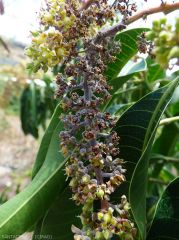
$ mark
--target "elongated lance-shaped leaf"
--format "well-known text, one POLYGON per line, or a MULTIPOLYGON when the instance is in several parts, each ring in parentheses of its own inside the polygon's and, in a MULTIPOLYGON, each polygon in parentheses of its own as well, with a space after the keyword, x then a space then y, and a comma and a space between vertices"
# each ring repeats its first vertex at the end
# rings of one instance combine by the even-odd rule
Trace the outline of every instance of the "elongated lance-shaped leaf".
POLYGON ((177 178, 171 182, 166 189, 160 199, 157 205, 157 206, 154 219, 147 237, 147 240, 160 240, 158 239, 165 240, 178 240, 179 238, 179 178, 177 178))
POLYGON ((112 79, 108 81, 109 85, 113 87, 112 88, 110 91, 110 94, 112 94, 112 96, 110 100, 107 103, 106 102, 102 108, 104 112, 105 111, 111 106, 113 106, 114 101, 119 97, 120 93, 118 90, 122 87, 122 85, 128 81, 130 79, 137 74, 137 73, 146 71, 147 69, 146 63, 144 59, 143 59, 139 62, 134 64, 133 63, 131 67, 127 64, 128 66, 126 70, 126 66, 124 67, 117 78, 112 79), (125 76, 124 74, 125 72, 125 76))
POLYGON ((117 35, 115 39, 117 42, 118 40, 121 45, 121 51, 116 56, 116 61, 108 64, 107 70, 105 74, 108 78, 108 83, 112 88, 110 91, 111 94, 113 94, 111 99, 106 103, 102 106, 103 111, 104 111, 113 104, 114 101, 117 97, 117 92, 120 88, 125 83, 137 73, 142 72, 147 70, 147 65, 145 60, 143 58, 140 62, 133 64, 129 62, 132 57, 134 57, 137 52, 138 52, 137 39, 140 34, 148 30, 147 28, 135 28, 137 29, 133 29, 125 31, 124 31, 118 34, 117 35))
POLYGON ((142 239, 145 239, 146 225, 146 206, 145 199, 147 180, 148 160, 153 141, 158 124, 162 114, 166 108, 171 99, 174 90, 178 84, 179 80, 178 78, 170 84, 151 93, 147 95, 127 110, 121 117, 117 123, 115 129, 120 137, 121 138, 119 147, 120 149, 120 155, 126 162, 127 176, 126 174, 127 179, 126 183, 115 193, 113 197, 118 199, 120 194, 129 193, 129 198, 134 218, 139 229, 140 234, 142 239), (130 187, 128 186, 130 181, 130 187))
MULTIPOLYGON (((14 236, 20 235, 26 231, 36 222, 42 217, 55 199, 59 192, 63 191, 66 184, 65 180, 64 169, 64 165, 67 160, 62 155, 59 151, 59 133, 63 127, 61 123, 59 122, 51 133, 51 137, 50 142, 48 138, 48 149, 41 159, 36 168, 38 172, 33 180, 26 189, 4 204, 0 208, 0 239, 4 239, 5 234, 14 236), (39 171, 38 170, 41 164, 42 166, 39 171)), ((54 115, 56 122, 56 115, 54 115)), ((46 142, 44 139, 42 142, 46 142)))
MULTIPOLYGON (((153 152, 160 155, 161 154, 167 156, 172 156, 175 150, 176 143, 178 142, 179 138, 179 126, 177 122, 166 125, 163 127, 161 135, 156 140, 152 150, 153 152)), ((157 179, 163 167, 163 163, 162 162, 160 163, 155 164, 155 167, 152 174, 152 176, 157 179)), ((151 189, 155 187, 154 185, 151 185, 150 188, 151 189)))
POLYGON ((166 73, 165 69, 164 69, 154 60, 149 57, 148 57, 146 61, 147 61, 147 66, 148 72, 147 70, 146 78, 149 83, 153 83, 157 80, 164 79, 166 77, 166 73))
POLYGON ((156 126, 164 110, 168 104, 171 98, 173 91, 177 85, 179 80, 177 79, 168 85, 155 91, 148 94, 141 99, 133 105, 121 116, 116 125, 114 129, 118 134, 120 138, 120 142, 119 146, 120 150, 120 157, 124 158, 126 164, 127 172, 127 176, 131 177, 131 173, 134 169, 136 164, 140 158, 152 134, 152 133, 156 126))
POLYGON ((115 41, 119 41, 121 47, 120 54, 119 52, 116 56, 116 60, 113 62, 108 64, 107 68, 106 73, 105 73, 109 80, 110 80, 117 77, 119 73, 126 64, 138 51, 137 43, 138 37, 141 33, 150 30, 147 28, 135 28, 137 29, 132 29, 121 32, 115 36, 115 41))
POLYGON ((67 186, 62 193, 58 196, 54 203, 44 216, 37 226, 33 238, 33 240, 37 239, 38 236, 44 236, 50 235, 52 240, 64 240, 68 239, 69 240, 73 240, 74 238, 73 234, 71 230, 72 225, 74 225, 77 227, 81 228, 81 221, 79 217, 79 215, 81 211, 81 207, 76 206, 74 202, 72 201, 71 196, 72 195, 71 190, 67 186))
POLYGON ((140 62, 133 64, 131 68, 128 65, 128 71, 125 69, 124 68, 127 68, 125 67, 123 68, 119 75, 117 78, 113 78, 110 80, 109 81, 109 86, 110 84, 113 88, 110 91, 110 93, 114 93, 125 83, 133 76, 137 73, 146 71, 147 69, 146 63, 144 59, 143 58, 140 62), (125 72, 122 72, 123 70, 124 69, 125 72))
MULTIPOLYGON (((52 119, 49 124, 48 128, 46 130, 41 142, 37 155, 33 169, 32 173, 32 177, 33 179, 42 166, 46 158, 46 157, 49 147, 54 131, 58 125, 60 120, 59 119, 61 112, 62 114, 62 109, 59 104, 56 108, 52 117, 52 119)), ((58 142, 58 137, 57 140, 58 142)))
POLYGON ((30 85, 25 88, 21 96, 20 104, 21 104, 20 114, 21 122, 22 129, 25 134, 31 134, 36 138, 38 138, 38 133, 37 115, 37 90, 34 82, 32 81, 30 85))
POLYGON ((125 64, 129 66, 126 67, 126 65, 121 71, 118 77, 116 78, 114 78, 108 81, 109 85, 113 87, 112 88, 110 91, 111 94, 115 93, 119 88, 133 76, 137 73, 142 72, 147 70, 147 67, 146 62, 143 58, 140 62, 134 64, 128 65, 129 64, 125 64))

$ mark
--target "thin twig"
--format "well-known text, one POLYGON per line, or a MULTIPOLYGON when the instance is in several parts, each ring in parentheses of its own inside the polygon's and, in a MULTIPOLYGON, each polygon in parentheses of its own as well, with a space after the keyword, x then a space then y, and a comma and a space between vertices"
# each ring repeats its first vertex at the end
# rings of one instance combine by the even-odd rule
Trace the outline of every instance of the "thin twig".
POLYGON ((162 162, 169 163, 172 163, 179 164, 179 159, 175 158, 164 158, 162 159, 158 159, 162 162))
POLYGON ((2 38, 0 36, 0 43, 5 49, 9 54, 10 52, 10 50, 8 46, 2 38))
POLYGON ((79 10, 80 11, 87 9, 94 1, 95 0, 87 0, 89 1, 85 1, 83 5, 79 10))
POLYGON ((164 125, 170 124, 170 123, 179 121, 179 116, 175 116, 175 117, 168 118, 161 120, 159 126, 164 125))
POLYGON ((175 163, 179 164, 179 158, 172 157, 168 156, 166 156, 159 154, 155 154, 151 156, 151 161, 152 159, 151 163, 154 164, 156 163, 156 160, 158 164, 158 160, 160 162, 175 163))
POLYGON ((111 36, 113 36, 118 32, 123 30, 127 27, 126 26, 124 23, 120 22, 120 23, 111 27, 107 29, 105 29, 99 32, 94 40, 95 45, 96 44, 98 43, 105 38, 111 36))
POLYGON ((157 7, 151 7, 153 8, 146 9, 138 13, 137 13, 129 18, 127 21, 127 25, 128 25, 138 20, 139 19, 147 17, 149 15, 155 14, 156 13, 163 12, 165 14, 169 14, 169 13, 178 9, 179 9, 179 2, 175 2, 177 3, 164 3, 157 7))
POLYGON ((166 182, 162 180, 153 178, 149 178, 149 181, 157 184, 165 185, 165 186, 169 184, 169 182, 166 182))
POLYGON ((144 11, 139 12, 132 16, 127 19, 124 25, 124 22, 121 22, 107 29, 101 30, 103 31, 99 32, 94 42, 98 42, 102 39, 106 37, 112 36, 116 34, 117 32, 122 30, 125 29, 126 25, 128 25, 142 18, 146 18, 149 15, 153 15, 151 14, 162 12, 166 14, 167 14, 178 9, 179 9, 179 2, 175 2, 177 3, 165 3, 158 6, 143 10, 144 11))

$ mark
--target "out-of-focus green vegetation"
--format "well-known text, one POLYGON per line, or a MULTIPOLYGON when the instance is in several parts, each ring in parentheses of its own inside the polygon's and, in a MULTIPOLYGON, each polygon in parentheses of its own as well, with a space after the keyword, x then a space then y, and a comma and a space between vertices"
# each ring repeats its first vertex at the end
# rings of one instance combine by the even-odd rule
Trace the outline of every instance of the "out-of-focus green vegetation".
POLYGON ((45 75, 44 75, 42 80, 38 80, 32 81, 26 86, 25 87, 21 95, 20 102, 20 114, 22 126, 22 128, 25 134, 30 134, 37 138, 39 137, 39 127, 42 127, 45 131, 46 127, 46 124, 47 120, 51 117, 57 104, 57 102, 54 98, 54 85, 49 76, 45 75))
POLYGON ((3 45, 1 41, 0 46, 0 51, 1 55, 0 60, 0 108, 4 110, 7 114, 19 115, 20 107, 20 101, 19 101, 21 93, 23 89, 27 79, 29 78, 29 74, 26 70, 26 58, 24 55, 24 48, 25 46, 12 40, 2 39, 3 41, 3 45))

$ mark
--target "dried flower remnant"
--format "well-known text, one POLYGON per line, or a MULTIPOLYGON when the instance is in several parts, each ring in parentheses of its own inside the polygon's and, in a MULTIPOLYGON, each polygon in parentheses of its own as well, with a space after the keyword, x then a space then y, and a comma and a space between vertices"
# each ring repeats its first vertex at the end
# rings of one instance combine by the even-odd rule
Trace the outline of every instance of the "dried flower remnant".
POLYGON ((124 21, 128 20, 129 17, 133 15, 134 14, 132 13, 137 11, 137 7, 136 3, 131 3, 130 0, 116 0, 113 4, 114 7, 116 11, 119 11, 123 16, 123 21, 126 22, 124 21))
POLYGON ((143 32, 139 37, 138 35, 138 39, 137 44, 139 52, 145 54, 145 53, 149 53, 150 55, 151 56, 152 56, 153 44, 153 43, 154 42, 147 40, 146 36, 146 32, 143 32))
POLYGON ((73 226, 74 239, 79 240, 86 239, 110 239, 114 236, 118 239, 134 239, 136 232, 134 225, 130 220, 129 211, 129 205, 124 195, 117 205, 110 204, 110 196, 125 180, 125 170, 123 167, 123 160, 118 158, 119 152, 118 146, 119 142, 119 138, 116 132, 111 130, 115 125, 116 119, 107 112, 100 112, 100 106, 111 97, 109 93, 110 88, 103 73, 106 67, 107 62, 115 59, 114 54, 120 50, 120 46, 113 39, 113 37, 101 38, 97 38, 98 32, 108 21, 113 19, 116 11, 116 6, 109 6, 106 0, 92 1, 88 8, 83 8, 80 1, 48 0, 46 9, 43 9, 40 17, 43 31, 33 33, 34 37, 32 45, 27 51, 28 55, 34 59, 32 67, 35 71, 41 68, 45 70, 58 64, 63 62, 65 66, 64 72, 57 75, 56 82, 57 86, 56 97, 61 98, 61 105, 65 113, 61 118, 64 125, 64 131, 60 132, 61 150, 64 156, 69 156, 69 160, 66 166, 66 174, 70 179, 70 185, 73 195, 72 197, 77 205, 83 205, 81 216, 80 216, 83 227, 80 230, 73 226), (94 207, 97 202, 100 203, 100 209, 95 209, 94 207))
POLYGON ((4 5, 2 0, 0 0, 0 15, 3 15, 4 13, 4 5))

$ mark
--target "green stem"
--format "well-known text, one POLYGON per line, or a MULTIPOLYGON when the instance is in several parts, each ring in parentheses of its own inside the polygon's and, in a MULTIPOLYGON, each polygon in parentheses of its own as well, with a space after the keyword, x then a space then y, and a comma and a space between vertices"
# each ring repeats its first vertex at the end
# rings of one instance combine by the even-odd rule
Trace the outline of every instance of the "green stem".
POLYGON ((161 120, 159 126, 164 125, 170 124, 170 123, 179 121, 179 116, 174 116, 176 117, 172 117, 161 120))
MULTIPOLYGON (((151 161, 152 159, 155 160, 156 163, 156 160, 163 161, 170 163, 179 163, 179 158, 178 158, 167 156, 162 155, 158 154, 157 155, 155 154, 151 157, 151 161)), ((154 162, 155 161, 151 162, 154 163, 154 162)))
POLYGON ((162 180, 153 178, 149 178, 149 181, 157 184, 165 185, 165 186, 169 184, 169 183, 162 180))

